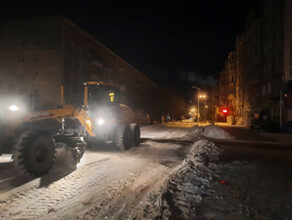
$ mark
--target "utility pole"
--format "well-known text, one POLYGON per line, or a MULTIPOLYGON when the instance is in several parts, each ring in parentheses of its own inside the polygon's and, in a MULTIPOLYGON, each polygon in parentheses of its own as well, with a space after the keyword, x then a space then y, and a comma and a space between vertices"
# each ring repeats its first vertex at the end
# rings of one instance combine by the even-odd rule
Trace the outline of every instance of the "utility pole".
POLYGON ((206 98, 206 94, 205 97, 205 107, 204 105, 205 113, 205 124, 207 120, 206 110, 207 111, 206 98))

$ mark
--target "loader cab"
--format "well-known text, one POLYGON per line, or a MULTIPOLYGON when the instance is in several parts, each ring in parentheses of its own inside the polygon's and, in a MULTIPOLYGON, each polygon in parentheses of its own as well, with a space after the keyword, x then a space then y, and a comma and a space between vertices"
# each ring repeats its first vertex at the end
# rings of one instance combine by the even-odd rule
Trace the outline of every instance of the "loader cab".
POLYGON ((85 87, 84 105, 87 106, 97 106, 95 105, 104 106, 108 106, 119 105, 120 103, 121 94, 120 87, 113 84, 107 83, 100 81, 89 81, 91 82, 84 83, 85 87))
POLYGON ((117 122, 117 121, 120 116, 120 95, 121 97, 120 87, 112 84, 99 81, 92 81, 85 84, 84 99, 84 106, 86 107, 88 115, 93 119, 94 127, 97 129, 101 129, 97 132, 95 129, 95 132, 104 137, 108 136, 113 130, 112 127, 113 123, 117 122))

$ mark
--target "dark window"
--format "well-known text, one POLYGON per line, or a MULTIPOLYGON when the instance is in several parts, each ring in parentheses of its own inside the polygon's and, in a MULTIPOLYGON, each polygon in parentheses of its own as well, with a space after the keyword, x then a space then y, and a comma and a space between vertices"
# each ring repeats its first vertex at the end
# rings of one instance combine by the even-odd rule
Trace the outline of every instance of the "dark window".
POLYGON ((235 82, 235 77, 232 75, 230 78, 231 83, 232 82, 235 82))
POLYGON ((64 80, 65 82, 69 82, 71 79, 71 74, 69 72, 65 72, 64 75, 64 80))
POLYGON ((68 50, 72 51, 73 49, 73 43, 71 41, 67 40, 65 44, 65 45, 66 50, 68 50))
POLYGON ((259 56, 259 49, 258 45, 254 47, 253 55, 255 56, 259 56))
POLYGON ((20 39, 19 44, 19 46, 23 48, 24 46, 24 39, 20 39))
POLYGON ((17 90, 17 92, 19 95, 23 94, 23 88, 21 88, 17 90))
POLYGON ((37 39, 36 42, 36 46, 40 46, 41 44, 41 43, 40 39, 37 39))
POLYGON ((24 56, 19 56, 18 59, 19 64, 20 63, 24 63, 24 56))
POLYGON ((77 60, 75 60, 74 63, 76 68, 79 69, 80 67, 80 62, 77 60))
POLYGON ((267 88, 268 91, 266 92, 271 93, 271 83, 269 81, 268 86, 268 90, 267 88))
POLYGON ((267 45, 268 44, 264 43, 264 52, 265 56, 267 52, 267 45))
POLYGON ((22 80, 24 79, 24 74, 22 72, 18 72, 16 76, 17 79, 22 80))
POLYGON ((65 61, 64 61, 66 65, 71 66, 72 66, 73 62, 73 58, 68 56, 66 56, 65 59, 65 61))
POLYGON ((290 50, 289 53, 290 51, 289 57, 290 63, 290 67, 289 70, 290 68, 289 76, 292 77, 292 42, 290 42, 290 50))

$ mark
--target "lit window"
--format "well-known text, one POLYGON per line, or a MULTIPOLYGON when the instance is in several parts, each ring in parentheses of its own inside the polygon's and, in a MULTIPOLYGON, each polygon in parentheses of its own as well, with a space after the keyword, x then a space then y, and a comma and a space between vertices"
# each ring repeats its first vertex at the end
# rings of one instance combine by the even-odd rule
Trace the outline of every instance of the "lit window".
POLYGON ((110 102, 114 102, 114 92, 110 92, 109 94, 110 100, 110 102))

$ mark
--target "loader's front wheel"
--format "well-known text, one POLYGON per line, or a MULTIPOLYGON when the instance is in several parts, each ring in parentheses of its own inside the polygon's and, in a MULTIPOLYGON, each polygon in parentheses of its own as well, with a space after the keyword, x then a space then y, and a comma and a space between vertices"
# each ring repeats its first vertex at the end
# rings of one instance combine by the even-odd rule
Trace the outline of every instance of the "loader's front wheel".
POLYGON ((129 125, 125 125, 127 126, 120 126, 116 129, 115 140, 114 142, 117 147, 121 150, 127 150, 131 148, 133 146, 132 133, 131 129, 129 125))
POLYGON ((56 155, 56 150, 55 146, 54 141, 46 131, 38 130, 28 131, 23 133, 18 140, 14 147, 14 164, 17 170, 24 174, 28 174, 37 177, 42 175, 46 173, 50 170, 53 165, 56 155))
POLYGON ((135 146, 139 146, 140 142, 140 135, 141 131, 140 133, 140 128, 138 124, 131 124, 130 126, 132 131, 133 141, 133 145, 135 146))

